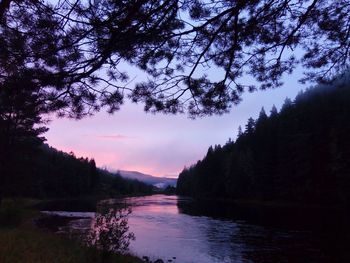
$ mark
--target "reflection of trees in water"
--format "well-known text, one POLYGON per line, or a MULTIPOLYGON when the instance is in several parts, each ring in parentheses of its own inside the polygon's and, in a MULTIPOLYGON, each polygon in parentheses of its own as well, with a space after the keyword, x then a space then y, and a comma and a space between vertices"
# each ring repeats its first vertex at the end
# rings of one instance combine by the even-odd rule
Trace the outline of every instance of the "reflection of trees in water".
POLYGON ((220 220, 208 220, 206 226, 202 226, 200 230, 205 232, 203 236, 208 240, 202 241, 208 243, 208 251, 212 256, 219 257, 216 255, 226 255, 237 262, 326 262, 328 257, 325 254, 322 248, 320 232, 320 217, 324 212, 308 209, 311 211, 304 211, 307 209, 295 208, 257 207, 249 206, 240 206, 223 202, 205 201, 178 201, 177 205, 180 213, 196 216, 206 216, 220 220))
POLYGON ((179 213, 195 216, 206 216, 217 219, 225 219, 237 221, 243 221, 253 225, 267 226, 285 229, 291 229, 313 231, 318 231, 322 230, 325 224, 332 224, 341 214, 335 210, 314 206, 286 206, 250 204, 243 204, 231 202, 211 200, 179 200, 177 203, 179 213))
POLYGON ((315 263, 326 262, 325 257, 321 252, 319 241, 319 238, 314 236, 312 232, 308 231, 295 231, 269 227, 244 224, 238 224, 238 231, 231 238, 232 242, 242 247, 242 256, 243 262, 302 262, 315 263))
POLYGON ((223 220, 224 218, 228 218, 229 208, 222 206, 218 203, 212 202, 211 201, 201 202, 193 200, 178 200, 177 205, 180 214, 185 214, 194 216, 194 227, 201 232, 198 236, 204 240, 200 240, 206 246, 206 252, 214 262, 242 262, 241 245, 231 241, 231 239, 239 230, 236 223, 235 223, 230 220, 223 220))
POLYGON ((107 253, 117 252, 120 253, 124 253, 127 251, 131 241, 136 239, 134 233, 129 231, 128 218, 131 213, 132 213, 131 208, 123 207, 117 208, 104 208, 101 212, 97 213, 95 218, 90 232, 87 236, 87 241, 89 245, 97 248, 107 253))
POLYGON ((235 236, 239 230, 236 224, 232 222, 228 221, 210 220, 206 220, 206 226, 201 228, 202 232, 204 230, 203 237, 207 239, 203 241, 207 243, 208 249, 208 254, 218 262, 241 262, 242 258, 242 249, 239 243, 232 242, 231 237, 235 236))

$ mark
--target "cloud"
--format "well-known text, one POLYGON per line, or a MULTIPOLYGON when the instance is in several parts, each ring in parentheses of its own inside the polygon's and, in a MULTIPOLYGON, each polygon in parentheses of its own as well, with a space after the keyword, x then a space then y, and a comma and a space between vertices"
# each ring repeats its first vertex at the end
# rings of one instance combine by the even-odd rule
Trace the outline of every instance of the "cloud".
POLYGON ((96 139, 103 140, 118 140, 131 139, 135 137, 133 137, 120 134, 112 134, 110 135, 83 135, 86 137, 92 137, 96 139))

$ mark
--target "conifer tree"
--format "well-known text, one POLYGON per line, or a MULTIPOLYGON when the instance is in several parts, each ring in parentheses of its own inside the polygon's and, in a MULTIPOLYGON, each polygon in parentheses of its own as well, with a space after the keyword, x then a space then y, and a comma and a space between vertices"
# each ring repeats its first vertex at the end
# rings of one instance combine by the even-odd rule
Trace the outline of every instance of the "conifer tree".
POLYGON ((275 105, 273 105, 270 112, 270 117, 274 117, 278 115, 278 111, 275 105))

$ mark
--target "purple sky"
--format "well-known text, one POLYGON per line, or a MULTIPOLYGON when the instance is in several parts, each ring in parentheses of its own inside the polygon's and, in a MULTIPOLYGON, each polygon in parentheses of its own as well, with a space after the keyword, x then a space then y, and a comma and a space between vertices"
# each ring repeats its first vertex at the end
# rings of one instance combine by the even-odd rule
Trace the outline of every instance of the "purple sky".
POLYGON ((217 144, 223 145, 228 139, 236 137, 239 124, 244 128, 246 122, 249 117, 257 117, 262 106, 269 112, 273 104, 279 109, 286 97, 294 98, 299 91, 305 87, 296 81, 301 74, 294 74, 286 78, 284 87, 266 91, 261 91, 250 94, 246 92, 240 105, 233 107, 230 113, 222 116, 216 116, 201 118, 194 120, 188 119, 186 115, 178 115, 148 114, 144 113, 142 105, 137 105, 126 102, 119 112, 110 115, 102 111, 92 117, 83 119, 78 121, 65 119, 53 119, 49 126, 50 130, 46 134, 48 144, 60 150, 68 152, 72 151, 78 156, 94 158, 99 167, 105 167, 110 170, 134 170, 157 176, 167 176, 176 177, 183 168, 194 163, 205 155, 209 146, 217 144))

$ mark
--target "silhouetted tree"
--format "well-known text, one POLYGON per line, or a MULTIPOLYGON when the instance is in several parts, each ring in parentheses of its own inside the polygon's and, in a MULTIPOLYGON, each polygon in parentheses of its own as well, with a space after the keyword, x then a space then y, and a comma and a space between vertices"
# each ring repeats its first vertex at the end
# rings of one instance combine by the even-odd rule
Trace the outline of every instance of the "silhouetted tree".
POLYGON ((268 118, 264 108, 263 106, 259 114, 258 121, 264 121, 268 119, 266 118, 268 118))
POLYGON ((127 75, 117 67, 121 60, 132 62, 146 50, 150 50, 155 45, 161 45, 164 40, 164 35, 180 26, 176 16, 178 9, 176 1, 146 1, 142 0, 126 1, 100 1, 90 2, 78 1, 74 2, 66 1, 61 1, 54 3, 27 0, 19 2, 8 0, 0 2, 4 8, 0 8, 0 45, 2 51, 0 55, 0 80, 6 80, 10 68, 19 66, 31 74, 32 79, 41 86, 41 102, 51 111, 55 111, 59 114, 79 118, 98 110, 102 107, 107 106, 109 112, 115 112, 123 102, 123 94, 129 90, 123 83, 128 79, 127 75), (103 78, 99 71, 104 71, 103 78), (108 70, 102 70, 107 66, 108 70))
POLYGON ((286 98, 283 105, 282 104, 282 109, 280 110, 284 111, 290 109, 293 105, 293 103, 290 98, 286 98))
POLYGON ((256 123, 254 119, 250 117, 247 122, 246 126, 246 130, 244 131, 248 134, 252 134, 253 133, 255 129, 255 125, 256 123))
POLYGON ((270 117, 274 117, 278 115, 278 111, 275 105, 274 104, 270 112, 270 117))
POLYGON ((269 1, 265 0, 251 1, 158 0, 72 1, 67 0, 58 2, 0 0, 0 82, 8 78, 8 70, 18 66, 30 72, 33 80, 41 86, 41 100, 47 108, 60 114, 79 118, 105 107, 111 112, 118 110, 126 95, 136 102, 141 101, 145 103, 145 110, 175 113, 187 110, 191 116, 227 112, 231 105, 239 103, 242 93, 247 90, 274 88, 282 85, 281 79, 283 74, 292 72, 299 63, 307 72, 305 80, 330 81, 336 73, 345 71, 349 66, 349 44, 348 23, 350 11, 347 1, 298 0, 293 2, 283 0, 269 1), (120 69, 123 60, 149 73, 150 81, 138 84, 134 87, 126 86, 127 74, 120 69), (211 66, 221 70, 222 79, 216 80, 202 70, 211 66), (257 81, 256 85, 245 86, 240 77, 248 73, 257 81))
POLYGON ((37 84, 32 82, 30 76, 19 73, 17 76, 8 76, 5 82, 0 82, 0 201, 4 191, 14 191, 7 188, 10 180, 20 182, 28 171, 28 168, 31 164, 33 156, 40 145, 45 139, 39 136, 48 129, 42 125, 46 122, 40 115, 45 112, 38 102, 38 98, 40 92, 40 88, 37 84))
POLYGON ((259 128, 260 128, 266 124, 268 117, 266 113, 264 108, 262 106, 261 112, 260 110, 259 116, 256 122, 256 127, 259 128))
POLYGON ((240 127, 239 125, 238 130, 237 137, 239 138, 243 133, 241 125, 240 127))
POLYGON ((90 189, 95 189, 99 183, 100 179, 100 175, 97 170, 94 158, 89 161, 90 170, 89 168, 90 180, 90 189))
POLYGON ((139 63, 157 77, 161 74, 162 78, 138 85, 132 94, 133 99, 146 102, 146 110, 176 112, 186 106, 191 115, 201 115, 227 112, 230 106, 239 102, 244 91, 252 91, 258 88, 263 89, 274 88, 282 85, 281 77, 285 74, 291 74, 297 65, 302 65, 307 72, 303 81, 329 81, 337 74, 349 68, 349 38, 347 22, 349 18, 349 6, 347 1, 300 0, 291 2, 282 0, 272 1, 259 0, 252 1, 227 0, 223 1, 188 0, 177 2, 182 8, 179 13, 187 12, 186 21, 178 20, 187 24, 184 28, 178 29, 169 36, 164 45, 156 46, 144 54, 139 63), (257 81, 257 85, 245 85, 241 77, 247 73, 257 81), (213 66, 222 70, 221 78, 217 80, 217 75, 206 73, 206 69, 213 66), (300 55, 296 55, 296 49, 300 55))

